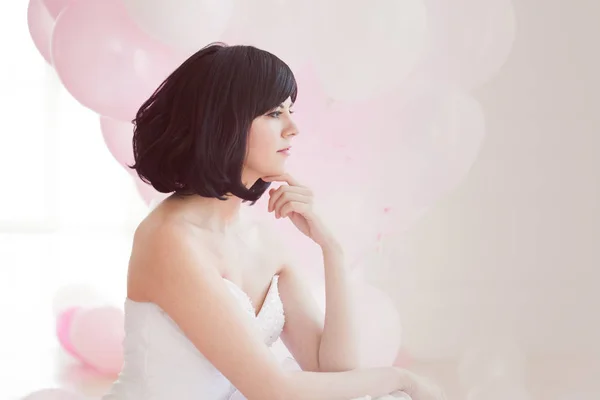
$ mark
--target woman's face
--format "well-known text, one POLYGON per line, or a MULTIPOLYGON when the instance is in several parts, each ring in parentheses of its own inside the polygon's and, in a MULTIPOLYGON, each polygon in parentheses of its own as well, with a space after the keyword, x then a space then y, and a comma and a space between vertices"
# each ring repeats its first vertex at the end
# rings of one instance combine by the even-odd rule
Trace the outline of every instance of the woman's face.
POLYGON ((245 183, 252 185, 257 180, 262 177, 278 175, 285 173, 285 164, 287 159, 290 155, 290 149, 292 145, 292 138, 299 133, 292 117, 292 100, 289 98, 278 107, 269 111, 265 114, 254 119, 251 126, 248 138, 248 151, 244 167, 243 178, 245 183))

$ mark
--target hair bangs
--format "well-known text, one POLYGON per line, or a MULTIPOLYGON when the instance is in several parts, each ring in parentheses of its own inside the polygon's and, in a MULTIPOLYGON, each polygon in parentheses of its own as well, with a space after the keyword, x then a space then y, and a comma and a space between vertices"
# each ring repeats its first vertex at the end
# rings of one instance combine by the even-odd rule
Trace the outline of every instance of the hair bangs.
POLYGON ((233 46, 228 50, 248 52, 246 59, 248 63, 247 68, 244 68, 242 73, 238 75, 239 78, 236 83, 237 89, 237 93, 242 93, 247 90, 245 99, 250 101, 254 112, 252 117, 257 117, 265 113, 278 107, 290 97, 293 103, 296 101, 298 89, 295 77, 289 66, 275 55, 263 50, 252 48, 233 46))
POLYGON ((255 101, 256 106, 257 116, 267 112, 278 107, 290 97, 293 104, 296 100, 298 88, 295 77, 290 68, 281 60, 271 55, 271 59, 267 63, 269 64, 265 70, 266 75, 263 82, 257 88, 255 101))

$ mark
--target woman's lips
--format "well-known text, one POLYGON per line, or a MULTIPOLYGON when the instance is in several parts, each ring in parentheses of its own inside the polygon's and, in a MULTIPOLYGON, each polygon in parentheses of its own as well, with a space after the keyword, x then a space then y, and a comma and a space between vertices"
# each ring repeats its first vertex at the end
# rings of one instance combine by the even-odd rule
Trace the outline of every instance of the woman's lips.
POLYGON ((290 149, 291 151, 291 147, 287 147, 287 148, 282 149, 278 151, 278 153, 286 155, 290 155, 291 154, 290 149))

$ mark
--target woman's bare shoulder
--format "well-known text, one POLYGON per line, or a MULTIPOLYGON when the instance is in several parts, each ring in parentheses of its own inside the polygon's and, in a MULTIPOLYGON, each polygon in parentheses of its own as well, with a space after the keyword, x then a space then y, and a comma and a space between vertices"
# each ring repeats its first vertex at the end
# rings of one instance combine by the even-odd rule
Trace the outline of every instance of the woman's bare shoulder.
POLYGON ((152 301, 152 293, 157 284, 167 274, 175 274, 177 264, 166 262, 166 260, 185 257, 189 259, 204 260, 203 265, 210 263, 210 255, 200 233, 177 214, 149 214, 138 226, 134 234, 131 255, 128 268, 127 289, 128 297, 137 301, 152 301), (163 271, 165 265, 169 265, 169 271, 163 271))
POLYGON ((136 229, 133 238, 132 256, 144 255, 154 249, 158 250, 162 249, 166 249, 170 246, 183 244, 185 241, 190 240, 193 233, 189 225, 182 216, 169 210, 153 210, 140 223, 136 229))

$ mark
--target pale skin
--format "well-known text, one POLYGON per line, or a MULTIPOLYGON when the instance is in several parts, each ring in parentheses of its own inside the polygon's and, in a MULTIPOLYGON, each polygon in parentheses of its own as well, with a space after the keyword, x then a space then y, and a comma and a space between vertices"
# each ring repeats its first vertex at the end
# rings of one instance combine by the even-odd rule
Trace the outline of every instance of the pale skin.
POLYGON ((285 171, 285 164, 288 154, 278 151, 289 147, 298 132, 292 118, 292 102, 288 98, 281 106, 254 120, 248 138, 248 152, 243 171, 243 181, 249 187, 259 179, 284 183, 279 189, 269 191, 269 211, 277 218, 286 218, 321 248, 324 261, 327 306, 324 316, 316 303, 302 275, 274 250, 271 242, 258 246, 249 246, 244 240, 245 229, 238 219, 241 199, 231 196, 227 201, 198 197, 170 197, 153 210, 136 230, 128 275, 128 298, 135 301, 156 303, 173 319, 202 354, 249 400, 347 400, 364 396, 382 396, 401 389, 417 400, 439 400, 444 398, 439 389, 411 373, 394 367, 366 369, 358 369, 355 330, 349 306, 348 280, 344 268, 344 256, 340 245, 313 209, 313 193, 285 171), (223 279, 227 278, 246 292, 259 311, 272 278, 279 273, 279 291, 284 307, 286 322, 281 339, 304 371, 284 371, 274 355, 264 342, 223 279))

